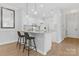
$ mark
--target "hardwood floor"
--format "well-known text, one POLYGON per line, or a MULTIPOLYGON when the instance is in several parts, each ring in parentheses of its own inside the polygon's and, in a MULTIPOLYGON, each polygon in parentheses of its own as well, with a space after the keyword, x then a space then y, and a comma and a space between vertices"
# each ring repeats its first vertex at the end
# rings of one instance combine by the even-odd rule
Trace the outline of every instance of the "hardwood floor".
MULTIPOLYGON (((48 52, 46 56, 79 56, 79 39, 73 38, 65 38, 64 41, 59 44, 55 43, 52 44, 52 49, 48 52)), ((27 56, 27 51, 26 49, 24 53, 23 54, 22 49, 19 50, 19 47, 16 47, 16 43, 10 43, 12 44, 2 45, 0 47, 0 56, 27 56)), ((30 56, 44 56, 39 53, 32 50, 31 52, 30 50, 30 56)), ((24 47, 20 47, 22 48, 24 47)))
POLYGON ((52 44, 52 48, 48 53, 48 55, 53 56, 53 55, 56 56, 79 56, 79 39, 75 38, 65 38, 64 41, 59 44, 54 43, 52 44))
MULTIPOLYGON (((27 56, 27 52, 29 51, 25 50, 23 53, 23 45, 20 50, 19 47, 16 46, 16 43, 10 43, 12 44, 2 45, 0 47, 0 56, 27 56)), ((31 50, 30 53, 31 56, 41 56, 41 54, 33 50, 31 50)))

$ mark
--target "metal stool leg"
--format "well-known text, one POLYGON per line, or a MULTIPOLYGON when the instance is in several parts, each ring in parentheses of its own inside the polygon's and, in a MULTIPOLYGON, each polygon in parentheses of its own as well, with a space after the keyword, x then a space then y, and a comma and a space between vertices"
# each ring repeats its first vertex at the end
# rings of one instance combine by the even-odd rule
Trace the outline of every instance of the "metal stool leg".
POLYGON ((25 48, 26 47, 27 41, 27 40, 26 38, 25 41, 23 49, 23 53, 25 48))
POLYGON ((24 36, 23 38, 23 44, 24 42, 24 36))
POLYGON ((21 37, 20 37, 19 48, 20 50, 21 46, 21 37))
POLYGON ((28 55, 29 57, 29 52, 30 40, 28 40, 28 55))
POLYGON ((37 47, 36 46, 35 39, 33 39, 35 50, 36 48, 36 53, 37 51, 37 47))
POLYGON ((28 47, 28 57, 30 53, 31 42, 30 38, 28 44, 29 44, 28 47))
POLYGON ((19 43, 19 38, 18 36, 17 47, 19 43))

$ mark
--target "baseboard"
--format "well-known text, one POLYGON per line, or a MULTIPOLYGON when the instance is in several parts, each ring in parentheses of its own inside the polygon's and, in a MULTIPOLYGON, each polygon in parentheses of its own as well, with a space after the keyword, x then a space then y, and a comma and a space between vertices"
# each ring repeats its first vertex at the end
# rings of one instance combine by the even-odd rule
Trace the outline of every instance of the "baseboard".
POLYGON ((3 45, 13 43, 18 41, 16 40, 13 41, 5 42, 0 43, 0 45, 3 45))
POLYGON ((63 38, 72 38, 79 39, 79 37, 70 36, 67 36, 63 38))
POLYGON ((37 49, 37 53, 38 52, 43 55, 47 55, 47 53, 37 49))
POLYGON ((54 41, 54 43, 58 43, 58 44, 62 42, 64 39, 59 41, 54 41))
POLYGON ((57 42, 58 44, 62 42, 64 40, 59 41, 57 42))
POLYGON ((75 38, 79 38, 78 36, 68 36, 66 37, 75 38))

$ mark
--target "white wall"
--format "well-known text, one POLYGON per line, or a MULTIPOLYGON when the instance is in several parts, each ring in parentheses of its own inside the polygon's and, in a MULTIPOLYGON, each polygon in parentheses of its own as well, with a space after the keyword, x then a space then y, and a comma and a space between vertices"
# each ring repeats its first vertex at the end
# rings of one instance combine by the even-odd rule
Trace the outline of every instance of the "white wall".
POLYGON ((57 29, 56 34, 56 42, 59 43, 63 41, 64 39, 64 35, 63 31, 64 33, 63 27, 64 29, 63 22, 63 14, 61 9, 58 10, 55 20, 57 25, 56 31, 57 29))
POLYGON ((10 4, 0 4, 1 7, 9 8, 15 10, 15 28, 13 29, 4 29, 0 28, 0 44, 3 44, 16 41, 18 37, 17 36, 16 30, 20 28, 21 28, 21 19, 22 21, 21 14, 21 9, 20 11, 17 7, 16 9, 10 4))

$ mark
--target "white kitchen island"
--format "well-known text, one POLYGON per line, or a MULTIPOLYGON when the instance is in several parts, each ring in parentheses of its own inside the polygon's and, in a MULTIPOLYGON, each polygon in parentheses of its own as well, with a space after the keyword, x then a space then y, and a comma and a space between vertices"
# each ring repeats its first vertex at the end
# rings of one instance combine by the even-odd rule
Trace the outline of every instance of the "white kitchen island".
POLYGON ((28 32, 30 35, 35 37, 36 47, 37 45, 37 51, 42 54, 45 55, 46 55, 49 50, 51 49, 52 41, 52 34, 53 33, 49 32, 44 31, 46 32, 42 31, 28 31, 25 30, 21 32, 28 32))

